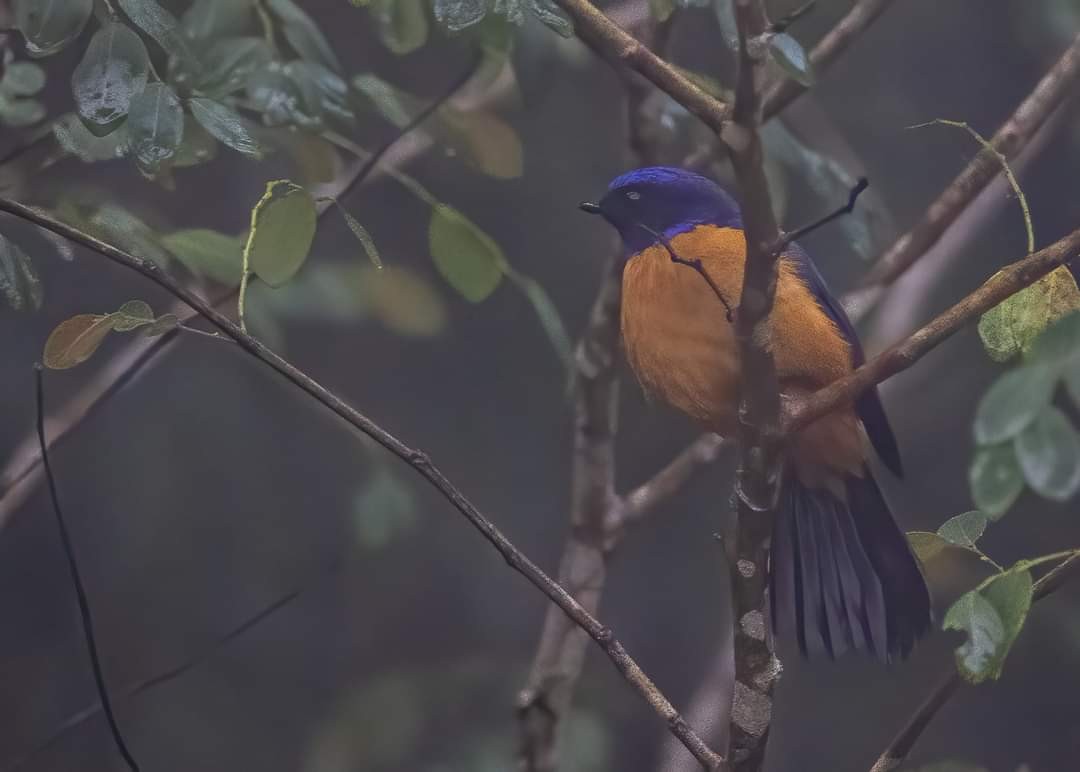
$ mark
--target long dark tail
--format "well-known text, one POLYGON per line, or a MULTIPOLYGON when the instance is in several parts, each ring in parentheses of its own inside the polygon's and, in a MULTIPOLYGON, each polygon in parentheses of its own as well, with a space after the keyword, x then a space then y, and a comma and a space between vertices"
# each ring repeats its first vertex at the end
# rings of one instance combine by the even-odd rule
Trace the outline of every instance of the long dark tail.
POLYGON ((907 656, 917 639, 930 628, 932 611, 928 589, 918 564, 868 469, 863 476, 846 478, 846 502, 827 489, 810 489, 793 479, 786 482, 777 516, 770 557, 770 602, 773 634, 787 639, 793 631, 803 655, 826 653, 832 658, 851 650, 871 652, 886 662, 907 656))

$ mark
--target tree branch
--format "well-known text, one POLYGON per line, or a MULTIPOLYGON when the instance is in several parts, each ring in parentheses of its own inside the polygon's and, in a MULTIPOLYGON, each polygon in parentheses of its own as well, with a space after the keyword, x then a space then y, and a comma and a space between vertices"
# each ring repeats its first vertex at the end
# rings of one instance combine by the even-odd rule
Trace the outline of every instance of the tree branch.
POLYGON ((1055 268, 1080 255, 1080 228, 1050 246, 1007 266, 989 278, 977 289, 904 340, 892 346, 850 374, 803 398, 790 398, 785 406, 783 429, 785 434, 798 430, 825 414, 854 401, 862 391, 911 366, 927 353, 961 328, 1012 295, 1035 282, 1055 268))
MULTIPOLYGON (((888 8, 893 0, 857 0, 846 15, 825 35, 811 51, 809 57, 812 68, 816 71, 822 71, 844 52, 852 42, 888 8)), ((767 87, 764 99, 764 114, 766 118, 772 117, 780 112, 799 96, 807 91, 808 87, 790 78, 784 78, 767 87)))
POLYGON ((667 723, 669 730, 680 739, 707 769, 719 769, 723 760, 705 745, 606 627, 510 542, 421 451, 409 446, 250 335, 242 332, 238 326, 208 303, 164 273, 156 265, 117 248, 66 224, 39 210, 7 199, 0 199, 0 210, 37 225, 83 246, 118 264, 138 273, 188 305, 239 345, 241 349, 273 370, 410 466, 446 498, 503 557, 510 567, 519 573, 551 600, 598 644, 626 680, 667 723))
POLYGON ((735 0, 735 15, 739 36, 739 69, 733 118, 722 130, 739 186, 746 243, 746 259, 742 291, 734 326, 740 361, 739 449, 740 460, 736 478, 737 508, 735 533, 726 537, 733 596, 735 679, 731 716, 729 760, 735 772, 756 772, 762 768, 771 719, 773 689, 780 676, 781 665, 765 639, 765 614, 769 543, 781 466, 779 420, 780 414, 779 383, 772 356, 766 345, 769 338, 768 322, 775 296, 778 261, 784 245, 771 204, 763 163, 763 151, 759 130, 762 118, 760 91, 766 65, 765 35, 770 27, 762 0, 735 0))
MULTIPOLYGON (((876 761, 869 772, 891 772, 902 764, 918 739, 937 713, 964 682, 954 666, 947 676, 939 682, 876 761)), ((1064 585, 1074 575, 1080 574, 1080 556, 1074 555, 1058 565, 1037 581, 1033 588, 1033 601, 1042 600, 1064 585)))
MULTIPOLYGON (((858 287, 844 298, 844 304, 854 319, 862 318, 879 300, 884 290, 935 244, 963 211, 988 184, 1003 171, 993 151, 981 150, 930 206, 917 224, 894 243, 860 281, 858 287)), ((1076 83, 1080 78, 1080 34, 992 138, 989 143, 1000 154, 1010 158, 1025 147, 1043 124, 1068 95, 1075 92, 1076 83)))

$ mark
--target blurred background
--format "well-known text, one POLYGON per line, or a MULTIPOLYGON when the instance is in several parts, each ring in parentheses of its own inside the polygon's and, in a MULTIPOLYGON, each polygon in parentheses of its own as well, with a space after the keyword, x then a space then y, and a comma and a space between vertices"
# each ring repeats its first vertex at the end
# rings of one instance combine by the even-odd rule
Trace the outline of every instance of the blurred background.
MULTIPOLYGON (((99 407, 53 453, 60 491, 94 612, 103 663, 126 737, 144 770, 475 771, 512 770, 516 738, 513 701, 527 674, 546 609, 540 593, 511 571, 467 523, 413 473, 232 345, 183 335, 167 353, 99 407), (223 646, 214 641, 284 595, 292 599, 223 646), (125 697, 132 687, 197 657, 196 664, 177 677, 125 697)), ((567 369, 529 298, 506 280, 481 303, 470 303, 444 282, 428 254, 429 205, 387 175, 374 175, 341 202, 371 231, 387 268, 377 274, 340 217, 323 217, 310 258, 295 281, 280 290, 254 289, 250 301, 254 333, 405 442, 423 449, 523 551, 554 575, 568 529, 571 419, 567 369)), ((989 137, 1080 30, 1080 5, 1073 0, 898 1, 770 128, 771 172, 784 225, 799 225, 843 200, 847 176, 868 175, 872 195, 861 218, 813 234, 805 243, 836 292, 847 290, 978 151, 969 136, 952 128, 905 128, 937 118, 965 120, 989 137)), ((486 171, 449 145, 406 137, 387 158, 490 234, 515 270, 540 282, 571 338, 581 333, 611 250, 611 233, 575 208, 636 162, 628 147, 624 82, 603 61, 529 17, 514 36, 510 67, 466 95, 520 139, 522 166, 486 171)), ((46 491, 39 485, 0 518, 0 769, 58 772, 122 770, 100 714, 56 732, 96 700, 72 589, 46 491)), ((727 615, 726 567, 714 534, 728 504, 732 459, 726 455, 632 532, 612 558, 600 615, 659 686, 699 727, 709 722, 727 615)), ((911 765, 958 758, 993 772, 1071 770, 1080 754, 1080 587, 1069 587, 1036 606, 999 683, 961 689, 916 746, 911 765)), ((212 162, 175 171, 175 188, 146 180, 128 159, 89 164, 37 146, 0 170, 4 196, 72 210, 112 201, 157 233, 200 227, 240 234, 268 179, 308 175, 312 183, 342 174, 356 161, 320 145, 254 162, 224 148, 212 162)), ((767 767, 771 771, 865 770, 952 661, 960 636, 938 632, 904 664, 806 662, 789 654, 778 690, 767 767)), ((883 483, 905 530, 930 530, 972 506, 968 483, 975 403, 1002 368, 988 359, 974 330, 966 330, 883 387, 905 457, 908 477, 883 483)), ((52 327, 76 313, 104 313, 135 297, 165 312, 173 300, 142 279, 80 248, 68 256, 32 229, 5 216, 0 227, 30 253, 44 292, 40 311, 0 309, 0 463, 20 452, 34 425, 33 365, 52 327)), ((997 185, 936 255, 898 284, 862 329, 871 353, 905 335, 1026 249, 1017 201, 997 185)), ((654 714, 591 646, 566 743, 567 771, 694 769, 654 714)), ((370 73, 428 103, 470 66, 479 35, 448 33, 432 21, 425 46, 397 55, 370 10, 339 0, 303 0, 351 76, 370 73)), ((1080 113, 1069 99, 1016 163, 1041 247, 1080 224, 1080 113)), ((643 482, 696 435, 693 425, 642 396, 624 369, 617 444, 620 491, 643 482)), ((1076 503, 1054 504, 1027 492, 981 543, 1001 563, 1080 544, 1076 503)), ((671 26, 667 52, 678 63, 730 86, 730 53, 713 7, 680 8, 671 26)), ((650 97, 657 155, 668 163, 696 155, 713 174, 726 174, 692 119, 665 99, 650 97)), ((49 409, 77 397, 129 343, 115 335, 87 365, 45 375, 49 409)), ((928 573, 940 610, 985 574, 977 559, 962 554, 935 562, 928 573)), ((86 44, 81 42, 44 61, 49 80, 40 97, 50 117, 72 110, 68 78, 86 44)), ((823 0, 789 31, 809 49, 848 9, 846 0, 823 0)), ((396 133, 391 121, 358 120, 350 139, 371 150, 396 133)), ((616 3, 619 19, 642 19, 647 2, 616 3)), ((26 133, 4 128, 0 154, 20 146, 26 133)), ((6 43, 23 59, 21 39, 11 32, 6 43)), ((799 3, 770 2, 776 17, 799 3)), ((506 142, 502 127, 478 142, 506 142)), ((222 287, 193 277, 211 297, 222 287)))

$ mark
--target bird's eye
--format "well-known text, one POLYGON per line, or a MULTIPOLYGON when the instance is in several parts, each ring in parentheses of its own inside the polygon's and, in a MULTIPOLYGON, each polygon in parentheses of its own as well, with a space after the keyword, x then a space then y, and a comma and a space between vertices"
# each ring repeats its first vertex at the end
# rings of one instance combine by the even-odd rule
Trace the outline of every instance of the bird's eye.
POLYGON ((630 190, 625 193, 626 197, 630 200, 634 200, 635 201, 640 199, 641 195, 640 193, 636 191, 630 190))

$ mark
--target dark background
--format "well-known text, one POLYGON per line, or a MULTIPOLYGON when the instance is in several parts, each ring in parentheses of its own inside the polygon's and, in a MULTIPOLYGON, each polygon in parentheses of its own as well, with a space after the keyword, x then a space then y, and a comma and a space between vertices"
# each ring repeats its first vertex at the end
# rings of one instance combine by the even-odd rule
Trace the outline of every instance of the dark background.
MULTIPOLYGON (((516 727, 511 706, 533 653, 545 606, 538 592, 510 570, 466 522, 405 467, 371 447, 292 387, 229 345, 193 336, 94 415, 54 453, 60 488, 94 609, 104 665, 127 739, 144 770, 472 771, 511 770, 516 727), (124 688, 200 653, 259 607, 300 586, 301 596, 176 679, 128 699, 124 688), (393 495, 369 495, 380 479, 393 495)), ((553 574, 567 528, 570 427, 565 374, 524 299, 506 283, 484 304, 470 305, 442 283, 426 256, 427 209, 384 179, 351 196, 346 204, 372 231, 388 264, 411 267, 437 291, 447 322, 437 337, 403 337, 370 320, 281 319, 284 351, 293 362, 410 444, 422 448, 522 550, 553 574)), ((955 129, 904 129, 936 117, 964 119, 989 136, 1080 29, 1080 6, 1068 0, 906 0, 888 11, 790 112, 793 127, 823 125, 807 138, 811 146, 841 147, 869 177, 895 224, 875 237, 882 247, 907 228, 976 151, 971 139, 955 129)), ((621 82, 587 50, 529 21, 514 53, 522 98, 501 110, 525 142, 525 175, 513 182, 487 179, 435 151, 415 160, 408 170, 490 232, 516 267, 537 278, 551 293, 572 335, 582 330, 611 235, 574 208, 626 167, 621 82)), ((726 577, 720 548, 712 537, 729 495, 730 458, 699 478, 630 536, 613 558, 601 616, 677 706, 688 706, 709 682, 726 618, 726 577)), ((41 488, 0 527, 0 766, 22 755, 95 699, 71 587, 47 496, 41 488)), ((912 761, 965 758, 995 772, 1072 770, 1080 753, 1080 589, 1068 588, 1035 608, 998 684, 963 688, 921 739, 912 761)), ((777 694, 769 770, 864 770, 951 662, 956 638, 938 632, 905 664, 888 667, 860 660, 818 664, 788 657, 777 694)), ((885 400, 906 456, 907 480, 885 482, 903 527, 930 530, 971 505, 967 484, 973 410, 997 371, 969 329, 884 386, 885 400)), ((170 300, 138 277, 80 249, 69 263, 30 230, 6 217, 3 232, 29 246, 45 281, 45 307, 33 315, 0 308, 0 459, 33 429, 33 364, 51 327, 75 313, 103 311, 138 296, 163 309, 170 300)), ((130 163, 62 163, 28 182, 42 201, 71 183, 92 183, 156 224, 241 230, 265 182, 282 172, 223 153, 218 162, 179 174, 175 194, 145 182, 130 163)), ((597 650, 590 650, 567 751, 571 770, 676 770, 664 727, 597 650)), ((872 352, 926 320, 1025 249, 1018 206, 1003 199, 922 282, 903 283, 865 339, 872 352)), ((440 35, 417 54, 395 58, 374 38, 366 13, 341 0, 306 1, 351 72, 370 71, 430 97, 470 60, 464 45, 440 35)), ((1080 224, 1080 119, 1070 103, 1020 172, 1041 246, 1080 224)), ((642 482, 694 436, 694 429, 668 410, 644 402, 631 378, 624 378, 618 445, 620 487, 642 482)), ((1053 505, 1027 493, 983 541, 1001 563, 1080 543, 1076 504, 1053 505)), ((104 721, 97 715, 24 764, 32 772, 120 770, 104 721)), ((811 236, 807 244, 835 289, 847 289, 867 266, 834 228, 811 236)), ((705 70, 720 40, 710 11, 693 9, 675 25, 676 59, 705 70)), ((960 557, 930 570, 939 610, 983 575, 978 562, 960 557)), ((340 219, 321 224, 308 272, 323 262, 363 259, 340 219)), ((46 374, 50 402, 60 405, 123 341, 110 339, 97 359, 73 371, 46 374)), ((848 2, 824 2, 792 32, 809 47, 847 9, 848 2)), ((79 53, 74 48, 49 61, 51 109, 70 109, 65 80, 79 53)), ((797 225, 826 207, 792 177, 784 223, 797 225)), ((391 131, 378 125, 362 130, 372 145, 391 131)))

